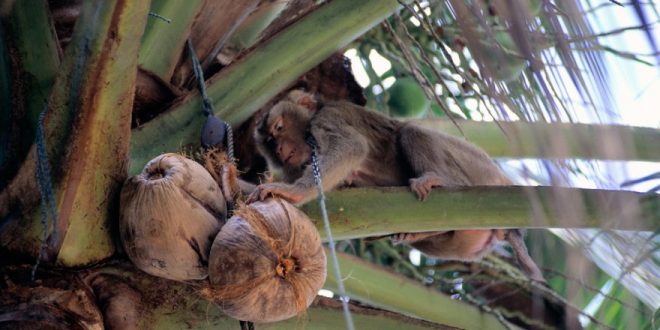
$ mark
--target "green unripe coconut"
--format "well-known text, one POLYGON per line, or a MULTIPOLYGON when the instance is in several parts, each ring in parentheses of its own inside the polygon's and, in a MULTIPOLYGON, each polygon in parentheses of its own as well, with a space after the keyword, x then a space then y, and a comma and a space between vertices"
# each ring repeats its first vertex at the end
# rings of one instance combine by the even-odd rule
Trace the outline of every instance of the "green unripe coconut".
POLYGON ((413 77, 402 77, 397 79, 395 83, 388 89, 389 97, 388 105, 392 115, 400 117, 420 117, 428 110, 431 104, 430 100, 428 100, 422 88, 413 77))

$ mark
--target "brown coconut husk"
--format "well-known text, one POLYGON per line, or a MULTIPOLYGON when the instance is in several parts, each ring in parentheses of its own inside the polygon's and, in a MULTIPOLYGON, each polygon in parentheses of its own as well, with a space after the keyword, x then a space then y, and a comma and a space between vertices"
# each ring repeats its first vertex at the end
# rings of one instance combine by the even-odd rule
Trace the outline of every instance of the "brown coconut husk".
POLYGON ((226 204, 222 192, 210 174, 199 164, 183 156, 171 153, 161 155, 151 160, 140 174, 126 180, 120 194, 120 236, 129 259, 140 269, 152 275, 174 280, 188 280, 203 279, 207 277, 208 256, 212 242, 224 222, 226 215, 226 204))
POLYGON ((69 330, 73 329, 88 330, 104 330, 103 317, 96 304, 93 296, 88 290, 80 289, 62 289, 39 286, 35 287, 28 287, 12 285, 0 290, 0 329, 26 329, 69 330))
POLYGON ((218 303, 220 308, 228 315, 237 319, 258 322, 274 322, 292 317, 304 311, 312 302, 325 281, 326 275, 326 256, 321 244, 321 239, 315 227, 304 213, 285 201, 273 199, 267 201, 254 203, 250 205, 241 204, 219 233, 214 241, 209 259, 209 278, 211 286, 202 290, 202 294, 218 303))
POLYGON ((228 201, 236 201, 240 196, 241 191, 238 180, 238 171, 234 163, 229 160, 225 152, 215 148, 212 148, 205 151, 202 155, 202 161, 204 166, 222 190, 224 198, 228 201))

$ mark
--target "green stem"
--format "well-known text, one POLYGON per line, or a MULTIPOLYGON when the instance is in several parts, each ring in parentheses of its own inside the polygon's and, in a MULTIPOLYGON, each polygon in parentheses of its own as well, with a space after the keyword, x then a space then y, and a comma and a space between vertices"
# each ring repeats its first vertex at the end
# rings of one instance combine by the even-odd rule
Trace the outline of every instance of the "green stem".
POLYGON ((152 0, 151 4, 150 11, 171 20, 169 23, 160 19, 153 17, 148 18, 147 23, 140 47, 139 56, 139 64, 140 68, 152 72, 164 81, 169 82, 175 69, 184 47, 186 41, 190 33, 194 18, 202 7, 203 1, 199 0, 185 1, 152 0))
MULTIPOLYGON (((402 232, 411 232, 479 228, 601 228, 625 230, 657 230, 660 225, 660 203, 657 195, 646 195, 631 192, 551 187, 475 187, 455 189, 434 189, 426 201, 420 202, 406 187, 386 188, 352 188, 328 193, 326 201, 334 238, 338 240, 387 235, 402 232)), ((302 208, 316 223, 322 234, 319 208, 317 202, 310 202, 302 208)))
MULTIPOLYGON (((614 160, 635 160, 660 161, 660 130, 651 128, 611 125, 579 124, 567 123, 491 122, 481 122, 463 121, 458 123, 463 131, 466 139, 482 148, 492 157, 535 158, 572 158, 614 160)), ((415 122, 421 126, 453 135, 460 135, 457 128, 449 121, 437 119, 423 119, 415 122)))
MULTIPOLYGON (((421 281, 425 281, 425 276, 421 274, 417 268, 409 261, 402 257, 398 251, 382 240, 377 240, 372 243, 380 250, 385 252, 389 256, 395 260, 395 262, 399 264, 413 275, 417 280, 421 281)), ((397 273, 401 273, 399 270, 397 273)))
POLYGON ((27 115, 27 122, 24 128, 29 131, 24 134, 30 145, 33 139, 35 127, 39 114, 43 111, 59 68, 61 55, 54 28, 50 21, 48 3, 44 0, 36 1, 20 1, 15 3, 11 17, 12 29, 18 54, 20 58, 22 75, 21 82, 25 87, 27 93, 25 100, 27 115))
MULTIPOLYGON (((118 207, 116 199, 126 174, 126 165, 130 136, 130 122, 137 72, 137 55, 148 14, 148 3, 139 1, 109 2, 96 0, 93 4, 86 1, 83 5, 83 12, 76 25, 74 35, 83 47, 78 49, 88 56, 84 68, 80 90, 64 88, 58 96, 65 97, 50 99, 54 113, 58 107, 66 108, 69 102, 78 102, 79 108, 73 108, 76 119, 67 147, 70 152, 62 164, 66 168, 58 185, 58 225, 61 245, 57 257, 57 263, 66 266, 74 266, 96 262, 111 255, 115 249, 110 235, 111 221, 116 219, 118 207)), ((64 71, 65 80, 75 81, 74 69, 83 53, 71 53, 73 61, 69 71, 64 71)))
POLYGON ((50 20, 47 0, 37 0, 35 1, 20 1, 14 4, 8 22, 1 48, 7 47, 2 52, 0 62, 3 68, 0 86, 7 84, 6 88, 0 87, 9 94, 0 96, 1 102, 0 106, 2 114, 0 120, 4 124, 0 129, 0 173, 0 181, 10 178, 24 159, 34 139, 37 119, 39 115, 45 108, 55 78, 60 65, 60 52, 54 29, 50 20), (10 57, 13 61, 15 68, 11 67, 10 57))
MULTIPOLYGON (((383 268, 353 256, 338 252, 339 263, 345 287, 349 296, 363 303, 434 322, 464 329, 505 329, 506 327, 493 315, 482 312, 477 307, 452 299, 448 296, 438 292, 432 288, 423 286, 417 282, 394 273, 390 272, 383 268)), ((328 276, 324 287, 336 291, 336 279, 333 275, 332 265, 328 264, 328 276)))

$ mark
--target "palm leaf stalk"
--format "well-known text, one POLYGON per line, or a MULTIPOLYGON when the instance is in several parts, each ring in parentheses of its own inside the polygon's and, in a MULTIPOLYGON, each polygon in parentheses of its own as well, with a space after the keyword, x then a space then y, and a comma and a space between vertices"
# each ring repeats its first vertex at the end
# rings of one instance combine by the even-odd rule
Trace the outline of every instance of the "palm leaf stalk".
POLYGON ((44 126, 44 156, 38 158, 34 147, 11 184, 0 195, 3 201, 0 215, 6 222, 0 237, 4 246, 33 256, 38 254, 42 232, 47 229, 49 245, 45 259, 63 266, 79 266, 99 261, 112 255, 114 247, 110 234, 110 219, 115 217, 117 193, 126 175, 126 163, 130 133, 130 122, 137 67, 136 55, 148 14, 148 5, 143 2, 129 2, 115 3, 100 1, 84 2, 74 32, 73 41, 68 48, 49 100, 44 126), (52 176, 40 179, 53 181, 54 187, 53 196, 41 196, 54 199, 56 204, 57 222, 45 228, 38 220, 40 211, 34 211, 34 204, 38 198, 35 180, 35 165, 51 164, 52 176))
MULTIPOLYGON (((387 235, 396 233, 479 228, 606 228, 611 229, 656 231, 660 222, 660 199, 656 196, 632 192, 552 187, 500 187, 436 188, 425 202, 418 201, 413 193, 402 187, 386 188, 351 188, 327 193, 327 208, 333 231, 333 237, 337 240, 387 235)), ((320 211, 316 203, 310 202, 302 208, 312 219, 320 219, 320 211)), ((322 222, 317 220, 317 225, 322 234, 322 222)))

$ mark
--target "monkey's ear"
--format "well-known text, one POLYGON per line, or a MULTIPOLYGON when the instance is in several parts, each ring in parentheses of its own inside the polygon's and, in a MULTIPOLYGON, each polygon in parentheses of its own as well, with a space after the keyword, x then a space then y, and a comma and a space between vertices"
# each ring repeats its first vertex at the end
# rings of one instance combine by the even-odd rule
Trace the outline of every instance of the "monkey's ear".
POLYGON ((294 103, 307 109, 311 111, 315 111, 318 105, 316 99, 313 94, 308 93, 300 90, 294 90, 289 93, 288 98, 294 103))
POLYGON ((270 115, 270 111, 271 110, 263 112, 260 116, 257 117, 256 122, 254 133, 255 133, 255 138, 259 139, 263 139, 263 137, 262 136, 267 134, 267 125, 268 119, 270 115))

